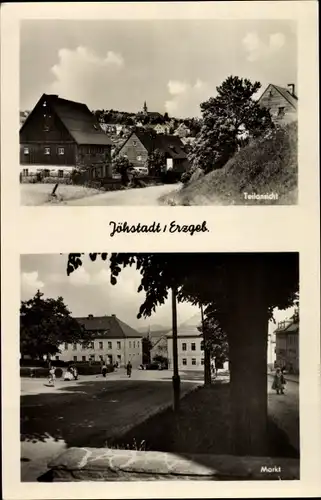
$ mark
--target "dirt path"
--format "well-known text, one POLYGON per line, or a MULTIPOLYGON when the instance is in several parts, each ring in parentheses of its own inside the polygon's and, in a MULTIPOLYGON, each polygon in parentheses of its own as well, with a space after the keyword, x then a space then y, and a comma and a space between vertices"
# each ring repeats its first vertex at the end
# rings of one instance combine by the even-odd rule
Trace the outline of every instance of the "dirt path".
POLYGON ((130 189, 119 191, 107 192, 93 196, 85 197, 80 199, 67 201, 65 204, 69 206, 145 206, 152 206, 161 205, 159 198, 172 192, 177 190, 180 186, 180 184, 168 184, 164 185, 154 186, 137 189, 130 189))

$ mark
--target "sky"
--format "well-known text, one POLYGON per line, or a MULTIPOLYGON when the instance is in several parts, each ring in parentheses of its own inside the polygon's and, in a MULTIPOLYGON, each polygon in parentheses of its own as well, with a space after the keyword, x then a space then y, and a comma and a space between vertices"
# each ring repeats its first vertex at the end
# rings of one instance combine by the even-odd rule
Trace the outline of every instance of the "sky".
MULTIPOLYGON (((33 297, 38 289, 43 292, 45 298, 62 296, 73 316, 79 317, 91 314, 98 316, 115 314, 120 319, 134 328, 147 331, 150 325, 152 329, 171 328, 171 296, 162 306, 158 307, 149 320, 137 319, 139 308, 145 297, 144 292, 136 293, 140 282, 140 273, 133 267, 124 268, 118 278, 117 284, 113 286, 110 282, 109 262, 98 259, 93 263, 87 254, 83 256, 83 266, 75 271, 68 277, 66 271, 68 256, 59 254, 21 255, 21 300, 27 300, 33 297)), ((178 316, 178 325, 190 320, 194 316, 200 314, 199 308, 186 303, 180 303, 177 308, 178 316)), ((293 314, 293 307, 285 311, 274 310, 275 321, 282 321, 293 314)), ((277 327, 272 321, 269 326, 270 333, 277 327)))
POLYGON ((141 111, 145 100, 150 111, 166 112, 175 117, 200 116, 200 103, 215 95, 217 86, 230 75, 242 77, 261 82, 263 90, 270 82, 283 86, 297 82, 297 49, 296 26, 293 21, 279 20, 212 20, 102 20, 93 21, 49 20, 25 20, 21 22, 20 55, 20 110, 31 110, 43 93, 52 93, 68 99, 86 103, 90 109, 112 109, 131 112, 141 111))

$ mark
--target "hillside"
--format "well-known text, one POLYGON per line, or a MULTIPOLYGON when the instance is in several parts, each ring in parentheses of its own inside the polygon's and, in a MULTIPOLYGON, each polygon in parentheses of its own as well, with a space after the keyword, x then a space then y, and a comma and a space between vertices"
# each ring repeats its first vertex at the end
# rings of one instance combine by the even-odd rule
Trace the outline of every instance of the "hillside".
POLYGON ((164 202, 173 205, 239 205, 278 204, 282 205, 295 204, 297 200, 298 170, 297 149, 297 121, 271 132, 267 137, 257 139, 234 155, 222 169, 216 170, 195 180, 191 180, 170 198, 169 196, 164 202), (245 199, 244 193, 261 195, 273 193, 278 195, 278 200, 268 199, 253 200, 245 199))

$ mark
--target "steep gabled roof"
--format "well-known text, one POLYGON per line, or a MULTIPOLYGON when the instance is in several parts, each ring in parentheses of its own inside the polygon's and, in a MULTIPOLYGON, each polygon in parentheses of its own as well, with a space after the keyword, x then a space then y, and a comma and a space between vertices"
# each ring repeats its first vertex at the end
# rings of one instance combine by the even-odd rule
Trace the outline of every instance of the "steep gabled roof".
POLYGON ((135 134, 139 140, 143 145, 149 154, 158 149, 164 152, 165 154, 173 159, 186 159, 187 155, 184 149, 184 145, 181 140, 178 136, 162 134, 156 134, 153 130, 151 131, 147 129, 139 128, 135 128, 132 132, 121 148, 122 149, 130 137, 135 134))
MULTIPOLYGON (((56 114, 77 144, 82 145, 111 145, 111 141, 107 135, 102 130, 96 118, 85 104, 63 99, 56 95, 44 94, 36 106, 45 102, 49 104, 51 108, 56 114)), ((31 112, 21 129, 26 126, 32 113, 31 112)))
POLYGON ((296 110, 297 108, 298 97, 291 94, 291 92, 287 89, 283 87, 273 84, 269 84, 268 86, 259 99, 259 102, 267 92, 272 87, 278 92, 280 93, 285 100, 287 100, 290 105, 296 110))
POLYGON ((85 317, 75 318, 86 330, 97 333, 97 338, 141 338, 143 335, 122 321, 114 315, 109 316, 99 316, 101 317, 89 316, 85 317))

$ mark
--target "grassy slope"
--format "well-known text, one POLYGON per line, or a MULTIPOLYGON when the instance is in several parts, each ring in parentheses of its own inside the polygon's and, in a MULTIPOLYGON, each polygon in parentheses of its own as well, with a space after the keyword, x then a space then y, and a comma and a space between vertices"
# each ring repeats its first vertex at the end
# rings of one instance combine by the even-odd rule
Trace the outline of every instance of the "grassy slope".
POLYGON ((185 205, 240 204, 293 204, 297 202, 298 163, 297 158, 297 123, 292 123, 273 132, 270 137, 256 140, 251 144, 239 151, 222 169, 211 172, 202 178, 183 187, 173 200, 168 200, 169 204, 185 205), (278 193, 278 200, 245 200, 243 192, 259 194, 278 193))

